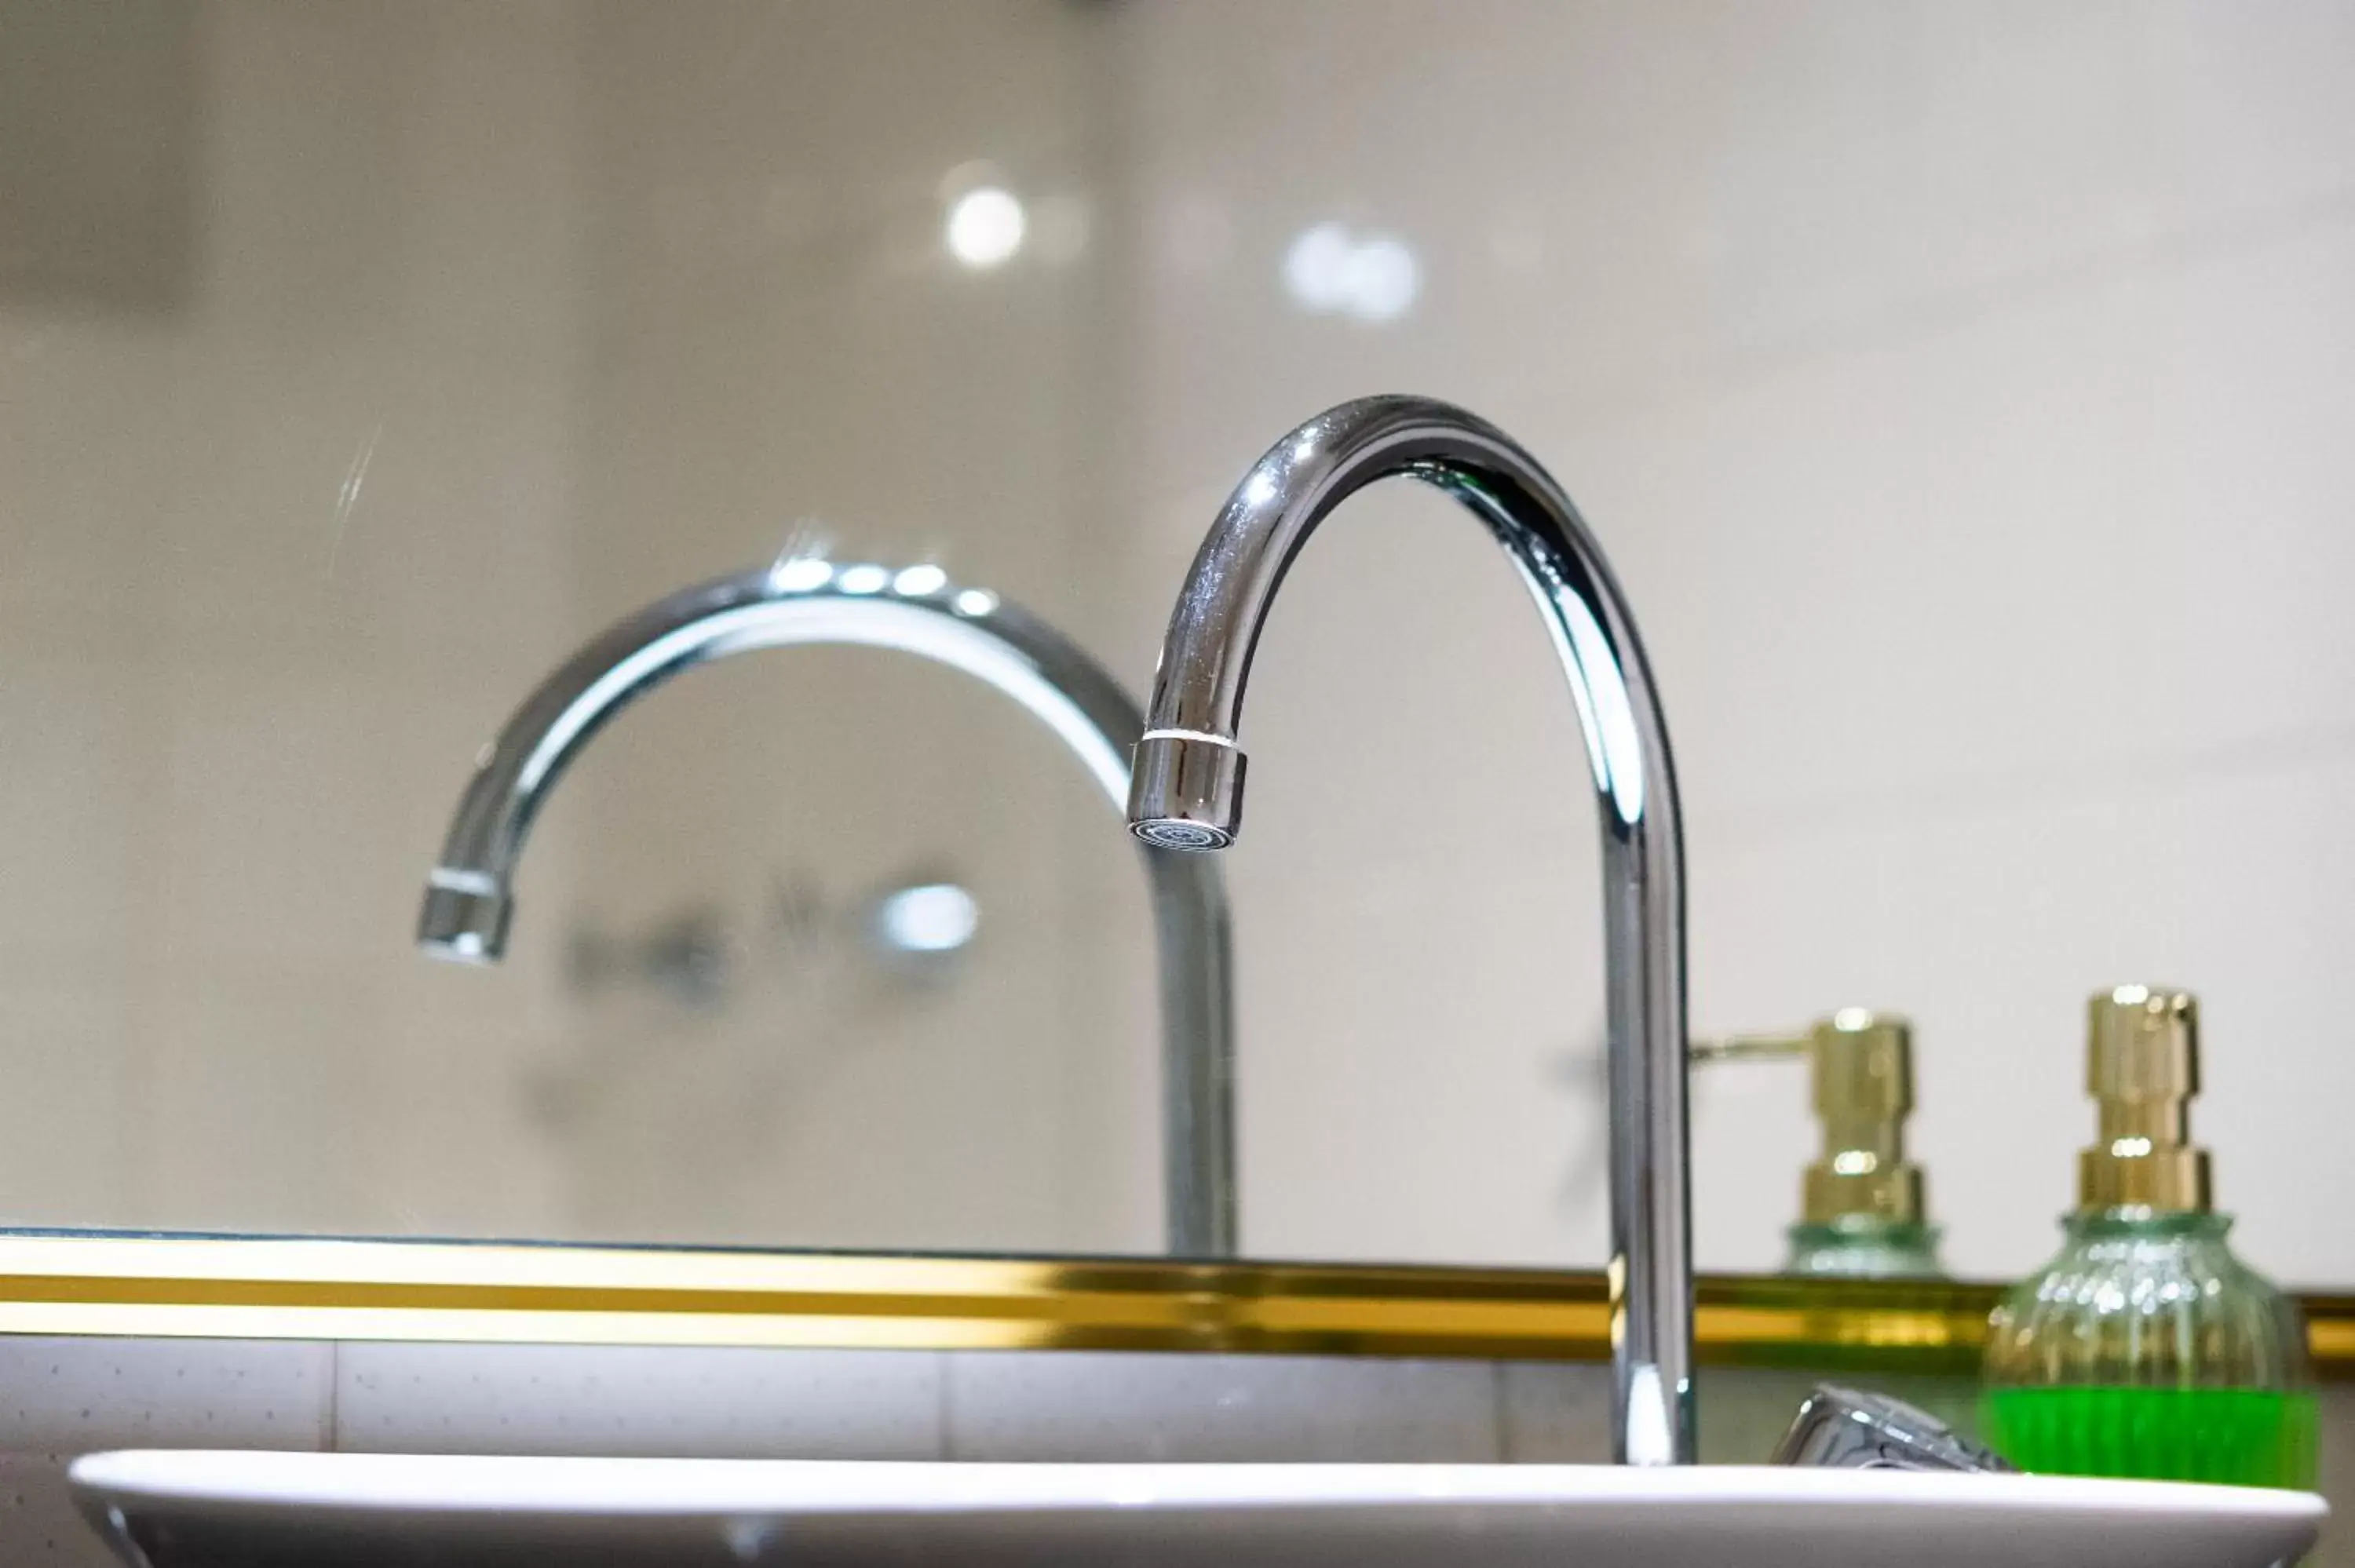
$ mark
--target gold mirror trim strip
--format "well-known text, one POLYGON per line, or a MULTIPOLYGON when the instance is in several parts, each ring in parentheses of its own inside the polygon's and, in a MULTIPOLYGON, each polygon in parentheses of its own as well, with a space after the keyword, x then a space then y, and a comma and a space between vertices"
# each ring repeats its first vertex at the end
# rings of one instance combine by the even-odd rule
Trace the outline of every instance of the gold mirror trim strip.
MULTIPOLYGON (((1601 1272, 1059 1258, 918 1256, 460 1243, 80 1234, 0 1234, 0 1332, 27 1334, 931 1349, 1084 1348, 1579 1361, 1607 1359, 1610 1322, 1601 1272)), ((1705 1277, 1698 1287, 1695 1338, 1704 1363, 1973 1372, 1997 1286, 1705 1277)), ((2327 1376, 2355 1378, 2355 1297, 2315 1296, 2305 1299, 2317 1367, 2327 1376)))

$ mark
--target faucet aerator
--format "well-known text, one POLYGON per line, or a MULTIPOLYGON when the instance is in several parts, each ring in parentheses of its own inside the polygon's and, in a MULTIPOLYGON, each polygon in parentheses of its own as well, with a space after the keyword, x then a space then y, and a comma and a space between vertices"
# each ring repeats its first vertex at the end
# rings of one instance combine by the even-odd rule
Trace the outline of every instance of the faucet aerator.
POLYGON ((1232 740, 1204 732, 1147 730, 1133 749, 1131 786, 1127 815, 1131 833, 1142 842, 1157 848, 1188 852, 1223 851, 1240 833, 1245 757, 1232 740))
POLYGON ((503 959, 512 906, 511 900, 502 893, 430 884, 421 907, 417 934, 418 947, 431 957, 485 968, 503 959))
POLYGON ((1146 845, 1161 849, 1190 853, 1215 852, 1228 848, 1235 840, 1232 833, 1208 824, 1179 820, 1158 819, 1131 822, 1131 833, 1146 845))

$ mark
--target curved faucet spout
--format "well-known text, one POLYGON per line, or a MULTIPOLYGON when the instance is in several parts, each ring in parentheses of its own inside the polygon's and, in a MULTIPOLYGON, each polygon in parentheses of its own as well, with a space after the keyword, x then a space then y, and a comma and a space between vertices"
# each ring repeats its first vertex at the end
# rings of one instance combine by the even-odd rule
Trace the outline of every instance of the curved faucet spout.
MULTIPOLYGON (((958 587, 928 565, 900 570, 798 556, 683 590, 642 609, 588 643, 530 694, 477 760, 421 906, 417 940, 429 953, 466 962, 495 963, 503 954, 512 909, 511 884, 534 817, 562 770, 590 737, 622 707, 671 676, 737 652, 801 644, 857 644, 894 650, 952 667, 1009 696, 1059 736, 1118 807, 1127 793, 1128 758, 1145 726, 1136 703, 1102 666, 1045 622, 984 589, 958 587)), ((1143 856, 1156 920, 1161 1002, 1167 1245, 1177 1255, 1231 1256, 1236 1245, 1231 1083, 1233 1053, 1230 922, 1222 879, 1201 861, 1147 850, 1143 856)))
POLYGON ((1685 1057, 1684 885, 1678 800, 1662 710, 1630 609, 1600 549, 1561 489, 1528 453, 1495 427, 1453 406, 1412 397, 1375 397, 1343 405, 1299 428, 1271 449, 1232 494, 1198 554, 1171 618, 1132 779, 1128 821, 1140 841, 1169 849, 1222 849, 1240 832, 1244 769, 1237 732, 1252 652, 1284 576, 1318 523, 1360 487, 1391 475, 1408 474, 1444 490, 1477 515, 1514 560, 1542 614, 1577 706, 1601 815, 1607 957, 1614 1447, 1622 1463, 1687 1463, 1694 1458, 1685 1057))

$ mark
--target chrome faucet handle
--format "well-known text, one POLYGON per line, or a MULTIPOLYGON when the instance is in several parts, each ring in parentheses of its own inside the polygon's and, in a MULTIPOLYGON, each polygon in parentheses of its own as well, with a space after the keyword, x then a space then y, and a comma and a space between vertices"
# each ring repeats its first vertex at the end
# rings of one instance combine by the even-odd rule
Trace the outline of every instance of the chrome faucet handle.
POLYGON ((1772 1454, 1770 1463, 1814 1467, 2013 1473, 2018 1468, 1986 1446, 1960 1435, 1918 1408, 1881 1393, 1821 1383, 1801 1405, 1793 1423, 1772 1454))
MULTIPOLYGON (((1241 831, 1246 771, 1240 733, 1245 687, 1260 633, 1292 562, 1324 519, 1364 486, 1400 475, 1435 486, 1465 506, 1513 560, 1543 620, 1578 716, 1600 829, 1605 973, 1613 1453, 1622 1464, 1695 1462, 1685 959, 1685 885, 1680 807, 1663 709, 1628 602, 1597 543, 1564 492, 1527 450, 1476 415, 1427 398, 1382 395, 1344 404, 1296 429, 1266 451, 1231 496, 1205 538, 1173 609, 1133 767, 1127 814, 1131 833, 1162 850, 1224 850, 1241 831)), ((1410 746, 1423 730, 1418 702, 1398 692, 1391 728, 1410 746)), ((1435 635, 1425 627, 1394 627, 1402 641, 1435 635)), ((1576 789, 1552 789, 1544 795, 1559 810, 1576 789)), ((1377 789, 1392 819, 1401 809, 1377 789)))

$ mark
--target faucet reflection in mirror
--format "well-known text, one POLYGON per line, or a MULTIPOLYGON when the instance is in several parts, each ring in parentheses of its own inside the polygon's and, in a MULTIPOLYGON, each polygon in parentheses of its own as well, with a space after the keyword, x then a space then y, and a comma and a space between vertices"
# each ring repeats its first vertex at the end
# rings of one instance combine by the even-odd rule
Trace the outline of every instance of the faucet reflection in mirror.
MULTIPOLYGON (((833 563, 811 556, 789 556, 770 567, 716 579, 654 603, 593 639, 530 694, 478 759, 423 895, 417 940, 429 952, 466 962, 495 963, 504 951, 512 908, 512 879, 535 813, 564 768, 594 732, 627 703, 683 671, 746 651, 808 644, 852 644, 889 649, 950 666, 1009 696, 1061 738, 1118 806, 1127 795, 1129 755, 1145 729, 1139 706, 1107 672, 1050 626, 986 590, 953 584, 938 567, 833 563)), ((1145 848, 1159 954, 1167 1248, 1179 1255, 1231 1256, 1236 1240, 1231 1097, 1232 1029, 1230 924, 1222 880, 1206 862, 1145 848)))
MULTIPOLYGON (((1540 608, 1576 703, 1601 817, 1605 930, 1614 1454, 1625 1464, 1687 1463, 1695 1458, 1686 1092, 1683 874, 1678 801, 1664 718, 1630 609, 1602 554, 1565 493, 1526 450, 1482 419, 1438 401, 1393 395, 1345 403, 1284 437, 1250 471, 1214 523, 1183 585, 1163 646, 1145 736, 1136 750, 1128 819, 1146 843, 1191 851, 1226 848, 1239 832, 1245 760, 1236 738, 1252 655, 1281 581, 1317 524, 1361 486, 1391 475, 1408 474, 1444 490, 1477 515, 1515 562, 1540 608)), ((1356 779, 1357 793, 1382 797, 1387 780, 1356 779)), ((1402 735, 1420 736, 1416 715, 1400 715, 1402 735)))

